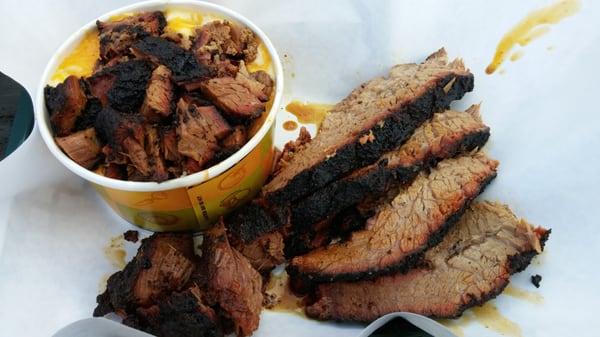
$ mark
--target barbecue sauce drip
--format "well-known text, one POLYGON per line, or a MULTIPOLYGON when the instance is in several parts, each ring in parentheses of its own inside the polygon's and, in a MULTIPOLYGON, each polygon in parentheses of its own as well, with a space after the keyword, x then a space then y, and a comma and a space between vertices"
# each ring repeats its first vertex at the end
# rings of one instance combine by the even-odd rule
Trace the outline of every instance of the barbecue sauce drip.
POLYGON ((550 28, 545 25, 555 24, 567 17, 574 15, 580 8, 580 4, 579 0, 562 0, 554 4, 532 12, 508 32, 504 36, 499 43, 492 61, 485 70, 487 74, 493 74, 506 59, 515 45, 525 46, 535 39, 548 32, 550 28))
POLYGON ((80 77, 85 77, 92 74, 97 61, 99 58, 99 41, 97 31, 93 30, 85 34, 83 38, 71 52, 65 57, 57 68, 51 79, 53 85, 64 81, 68 76, 73 75, 80 77))
POLYGON ((283 128, 288 131, 293 131, 297 129, 298 125, 295 121, 290 120, 283 122, 283 128))
POLYGON ((305 124, 314 124, 319 128, 322 122, 326 116, 333 106, 328 104, 310 103, 305 103, 297 101, 292 101, 286 106, 286 110, 296 116, 299 122, 305 124))

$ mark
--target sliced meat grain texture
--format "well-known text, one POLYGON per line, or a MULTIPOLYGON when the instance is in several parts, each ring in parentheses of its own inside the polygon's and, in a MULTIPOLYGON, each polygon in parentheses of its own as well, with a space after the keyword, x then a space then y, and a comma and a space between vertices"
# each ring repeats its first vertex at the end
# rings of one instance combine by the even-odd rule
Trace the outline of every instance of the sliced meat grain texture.
POLYGON ((426 61, 420 64, 403 64, 393 67, 387 77, 377 78, 363 84, 332 109, 324 120, 318 134, 303 150, 298 152, 286 167, 279 172, 263 189, 264 196, 271 202, 278 205, 292 202, 323 186, 344 174, 374 162, 386 152, 402 144, 419 125, 431 117, 433 113, 445 109, 454 99, 459 99, 467 92, 473 90, 473 76, 458 59, 448 63, 446 53, 443 49, 429 56, 426 61))
MULTIPOLYGON (((435 165, 439 161, 463 153, 467 153, 484 145, 489 137, 489 128, 482 122, 478 105, 474 105, 465 112, 448 110, 434 115, 431 119, 422 124, 402 146, 385 154, 374 164, 361 168, 294 203, 294 207, 291 207, 291 221, 293 229, 301 235, 293 235, 286 243, 286 256, 294 256, 305 253, 314 247, 314 244, 306 243, 306 239, 311 241, 317 226, 322 234, 326 234, 325 228, 334 229, 339 223, 331 218, 348 207, 360 202, 368 196, 380 196, 393 184, 407 184, 421 171, 435 165)), ((322 243, 328 243, 326 236, 323 240, 316 240, 322 243)))
POLYGON ((202 259, 201 263, 206 270, 205 275, 207 282, 207 295, 210 301, 216 303, 222 310, 233 325, 234 331, 238 337, 249 336, 258 328, 263 299, 262 290, 262 279, 259 273, 255 270, 244 256, 230 246, 226 234, 224 225, 222 221, 205 233, 202 249, 202 259))
POLYGON ((441 161, 429 174, 422 174, 406 189, 400 188, 395 198, 380 205, 375 215, 367 221, 365 229, 352 233, 348 240, 328 246, 294 258, 288 267, 288 272, 292 278, 298 279, 305 283, 326 282, 363 279, 399 270, 405 270, 413 265, 424 250, 440 241, 446 230, 455 223, 470 203, 496 175, 498 162, 490 159, 481 153, 441 161))
POLYGON ((471 205, 457 224, 449 232, 440 244, 426 252, 424 266, 410 270, 407 274, 383 276, 372 281, 344 282, 319 285, 315 302, 306 308, 306 312, 310 317, 348 321, 371 321, 390 312, 403 311, 441 318, 452 318, 460 316, 465 309, 482 303, 498 295, 509 284, 509 275, 523 270, 530 262, 533 257, 541 252, 551 231, 540 227, 535 228, 524 220, 519 220, 506 205, 489 202, 478 202, 471 205))

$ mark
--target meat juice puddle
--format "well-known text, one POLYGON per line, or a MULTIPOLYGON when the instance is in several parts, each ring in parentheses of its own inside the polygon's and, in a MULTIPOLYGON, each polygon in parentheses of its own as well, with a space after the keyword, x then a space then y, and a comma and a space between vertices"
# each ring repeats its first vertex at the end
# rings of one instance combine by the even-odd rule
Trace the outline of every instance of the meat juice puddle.
POLYGON ((127 254, 124 248, 125 241, 123 235, 119 235, 112 238, 107 246, 104 250, 105 255, 112 265, 120 270, 124 268, 126 264, 125 260, 127 254))
POLYGON ((264 305, 265 308, 272 311, 277 312, 289 313, 305 317, 305 316, 302 304, 302 298, 294 295, 288 285, 289 277, 287 272, 283 271, 277 274, 272 274, 265 290, 265 295, 269 298, 269 302, 264 305))
POLYGON ((491 74, 495 72, 507 58, 514 62, 522 57, 523 51, 517 51, 509 56, 510 52, 517 44, 523 47, 527 45, 534 40, 545 34, 550 30, 549 25, 558 23, 565 18, 573 15, 579 11, 580 7, 580 0, 560 0, 554 4, 531 12, 507 33, 503 37, 499 42, 492 60, 485 70, 487 74, 491 74))
POLYGON ((315 103, 301 102, 295 100, 286 105, 286 110, 292 114, 297 117, 298 122, 304 124, 314 124, 318 130, 321 124, 326 116, 333 106, 332 104, 315 103))

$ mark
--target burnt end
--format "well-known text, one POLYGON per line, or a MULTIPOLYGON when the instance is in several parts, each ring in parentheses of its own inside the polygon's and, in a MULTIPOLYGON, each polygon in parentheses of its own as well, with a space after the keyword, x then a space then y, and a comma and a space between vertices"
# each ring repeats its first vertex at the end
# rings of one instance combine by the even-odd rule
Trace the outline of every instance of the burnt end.
POLYGON ((265 208, 262 204, 252 201, 229 215, 225 220, 229 235, 232 236, 245 243, 251 242, 263 235, 281 228, 284 224, 285 214, 275 209, 273 214, 265 208))
POLYGON ((82 113, 77 119, 75 125, 75 131, 85 130, 91 127, 94 127, 96 118, 98 114, 102 109, 102 104, 98 99, 94 98, 89 98, 87 102, 86 106, 82 113))
POLYGON ((204 78, 208 78, 212 76, 210 69, 198 63, 192 52, 186 50, 174 43, 164 39, 157 37, 148 36, 134 44, 133 48, 136 53, 140 54, 168 67, 173 72, 173 80, 179 84, 204 78))
POLYGON ((127 241, 135 243, 138 241, 139 237, 139 232, 136 230, 127 230, 123 235, 124 239, 127 241))
POLYGON ((185 292, 172 294, 168 299, 159 304, 159 314, 151 323, 152 325, 145 330, 160 337, 214 337, 223 336, 222 332, 212 318, 204 314, 198 307, 203 304, 199 303, 199 299, 192 294, 190 290, 185 292))
POLYGON ((472 74, 460 76, 453 73, 438 81, 436 85, 430 88, 422 95, 407 105, 398 108, 396 112, 383 121, 383 126, 377 125, 358 136, 345 146, 336 151, 335 155, 306 170, 301 172, 288 181, 285 187, 270 193, 266 196, 270 202, 277 205, 288 204, 309 193, 317 187, 321 187, 343 174, 375 162, 382 154, 400 145, 409 138, 413 131, 436 112, 447 108, 451 102, 462 98, 466 92, 472 91, 474 84, 474 78, 472 74), (372 133, 373 141, 361 143, 359 138, 372 133), (454 82, 449 91, 445 92, 444 87, 453 80, 454 82))
POLYGON ((87 99, 83 83, 78 77, 72 75, 66 78, 64 82, 59 84, 55 87, 45 86, 44 93, 45 103, 49 113, 51 125, 57 136, 66 136, 74 130, 76 122, 81 115, 87 103, 87 99))
POLYGON ((134 60, 118 64, 112 67, 108 71, 115 75, 116 79, 112 87, 107 94, 108 104, 119 111, 130 113, 134 113, 138 111, 143 102, 146 89, 152 73, 152 67, 148 62, 139 60, 134 60))
POLYGON ((312 273, 305 273, 299 270, 298 266, 293 264, 289 264, 286 269, 291 278, 298 279, 301 284, 308 288, 313 287, 315 284, 342 281, 349 281, 368 280, 376 278, 383 275, 387 275, 395 273, 405 273, 420 261, 425 251, 439 243, 450 229, 460 218, 468 208, 471 203, 478 195, 482 193, 492 180, 497 176, 495 172, 482 182, 477 192, 473 196, 466 200, 459 210, 447 218, 445 222, 435 231, 430 234, 426 243, 419 249, 412 254, 410 254, 400 261, 383 266, 373 266, 373 269, 360 272, 339 273, 334 275, 330 274, 312 273))

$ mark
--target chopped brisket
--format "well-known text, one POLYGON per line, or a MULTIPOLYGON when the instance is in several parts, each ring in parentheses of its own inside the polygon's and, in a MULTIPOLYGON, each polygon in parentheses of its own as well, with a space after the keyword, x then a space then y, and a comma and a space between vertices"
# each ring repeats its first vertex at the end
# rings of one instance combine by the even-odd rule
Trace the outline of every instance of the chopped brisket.
POLYGON ((149 36, 135 43, 132 48, 135 54, 140 57, 147 58, 158 64, 162 64, 171 70, 173 79, 176 83, 181 84, 187 82, 194 81, 211 77, 212 73, 210 69, 198 63, 193 54, 189 51, 184 49, 175 43, 169 41, 158 37, 149 36))
POLYGON ((255 79, 255 80, 263 84, 264 88, 263 89, 263 93, 265 97, 270 97, 274 87, 274 82, 270 75, 267 72, 260 70, 249 74, 255 79))
POLYGON ((221 140, 225 138, 232 132, 232 128, 229 124, 217 110, 214 106, 200 106, 196 108, 203 117, 205 119, 216 139, 221 140))
POLYGON ((221 78, 214 78, 202 83, 200 87, 201 91, 220 109, 232 119, 241 120, 256 118, 264 111, 265 105, 255 96, 241 83, 235 79, 230 77, 223 77, 221 78))
POLYGON ((57 136, 66 136, 75 129, 76 122, 81 115, 86 105, 87 100, 82 83, 78 77, 72 75, 66 78, 64 82, 59 84, 55 87, 46 86, 44 89, 44 95, 46 104, 50 117, 52 127, 57 136))
POLYGON ((96 22, 99 34, 101 61, 105 63, 116 58, 129 54, 129 48, 138 40, 147 36, 157 36, 161 35, 166 24, 165 18, 162 12, 156 11, 154 12, 136 14, 117 21, 96 22))
POLYGON ((224 59, 225 57, 242 58, 247 62, 251 62, 256 58, 258 45, 259 41, 253 32, 247 28, 241 28, 227 21, 214 21, 204 25, 196 31, 196 37, 192 49, 199 61, 206 64, 214 62, 215 58, 219 58, 224 59))
POLYGON ((249 336, 258 328, 263 297, 262 292, 262 279, 260 275, 251 265, 245 257, 229 245, 222 219, 219 223, 205 233, 204 241, 202 247, 202 257, 201 266, 207 270, 204 274, 207 278, 207 295, 210 303, 216 303, 231 322, 238 337, 249 336))
POLYGON ((239 70, 234 79, 244 86, 256 97, 261 101, 266 102, 269 98, 269 94, 266 94, 267 90, 265 85, 252 76, 248 71, 244 63, 243 60, 240 64, 239 70))
MULTIPOLYGON (((294 230, 302 232, 311 231, 311 224, 316 224, 363 200, 369 195, 381 195, 393 183, 405 184, 411 181, 421 170, 433 166, 440 160, 471 151, 476 148, 483 146, 489 137, 489 128, 484 125, 479 114, 479 106, 473 106, 465 112, 449 111, 434 114, 433 118, 423 123, 403 145, 396 149, 386 153, 374 164, 361 168, 294 203, 291 214, 291 220, 294 230)), ((302 249, 296 250, 286 242, 286 254, 293 256, 307 252, 302 249)), ((314 247, 311 243, 307 248, 314 247)))
POLYGON ((176 129, 171 127, 161 128, 161 139, 162 143, 161 146, 161 150, 165 159, 174 162, 179 161, 180 155, 177 149, 177 133, 176 129))
POLYGON ((509 282, 510 275, 523 270, 534 256, 541 251, 550 231, 539 227, 535 228, 524 220, 520 220, 504 205, 488 202, 472 204, 460 220, 449 232, 440 244, 426 252, 422 266, 411 270, 406 274, 395 274, 368 281, 331 283, 319 285, 315 297, 316 301, 307 307, 306 311, 309 316, 320 319, 331 319, 347 321, 371 321, 387 313, 400 311, 411 312, 441 318, 452 318, 460 316, 465 309, 483 303, 499 294, 509 282))
POLYGON ((447 64, 446 52, 442 49, 432 55, 422 64, 404 64, 393 67, 387 77, 380 77, 363 84, 333 108, 323 121, 319 133, 303 150, 298 152, 287 166, 276 175, 263 189, 263 193, 270 202, 280 205, 292 202, 325 185, 344 174, 374 162, 386 152, 402 144, 420 124, 431 117, 433 113, 446 108, 452 100, 458 99, 473 88, 473 76, 464 66, 460 59, 447 64))
POLYGON ((152 73, 149 84, 146 90, 146 95, 143 103, 140 112, 148 123, 155 123, 170 115, 172 111, 172 105, 174 94, 174 89, 171 80, 171 71, 167 68, 165 66, 159 65, 152 73))
POLYGON ((173 291, 180 291, 188 281, 195 267, 193 262, 194 258, 192 237, 188 234, 155 234, 143 240, 136 256, 126 266, 123 270, 114 274, 108 279, 106 292, 98 296, 98 306, 94 311, 94 316, 102 316, 110 312, 114 311, 122 316, 133 314, 138 306, 147 306, 158 303, 163 297, 173 291))
POLYGON ((211 129, 214 122, 206 113, 201 113, 200 108, 192 104, 188 104, 181 98, 177 105, 177 112, 179 119, 179 124, 177 128, 178 141, 177 148, 179 153, 196 161, 201 166, 211 160, 218 149, 216 130, 211 129))
POLYGON ((152 68, 151 64, 143 60, 131 60, 109 67, 104 68, 87 79, 91 93, 102 102, 103 105, 108 105, 119 111, 129 113, 137 113, 144 100, 146 89, 152 73, 152 68))
POLYGON ((64 137, 55 137, 56 142, 61 149, 74 161, 85 168, 90 169, 98 162, 101 151, 101 147, 97 138, 94 128, 90 128, 85 130, 76 132, 64 137))
POLYGON ((159 132, 157 128, 158 127, 146 125, 145 128, 146 139, 145 142, 146 149, 145 150, 150 160, 149 161, 151 166, 150 171, 149 180, 153 181, 160 182, 167 180, 169 176, 163 154, 161 145, 162 143, 159 132))
POLYGON ((238 250, 241 254, 245 256, 254 268, 261 273, 265 273, 270 271, 278 265, 285 261, 284 254, 284 245, 282 233, 278 231, 274 231, 263 235, 247 243, 240 241, 236 242, 232 240, 232 246, 238 250))
POLYGON ((442 161, 428 174, 422 174, 406 189, 401 188, 394 199, 379 206, 376 214, 367 221, 365 229, 352 233, 348 240, 315 250, 305 255, 295 257, 287 268, 291 277, 300 279, 307 283, 362 279, 409 268, 415 263, 424 250, 440 241, 443 235, 458 219, 469 204, 495 176, 498 163, 482 154, 475 154, 442 161))
POLYGON ((273 172, 273 176, 275 176, 288 165, 291 161, 295 154, 304 149, 311 140, 311 136, 307 129, 303 125, 300 129, 298 137, 295 141, 290 141, 285 144, 284 148, 275 164, 273 172))
POLYGON ((231 153, 238 151, 242 147, 247 143, 247 135, 246 130, 242 125, 234 127, 229 135, 221 141, 221 145, 224 150, 231 153))

